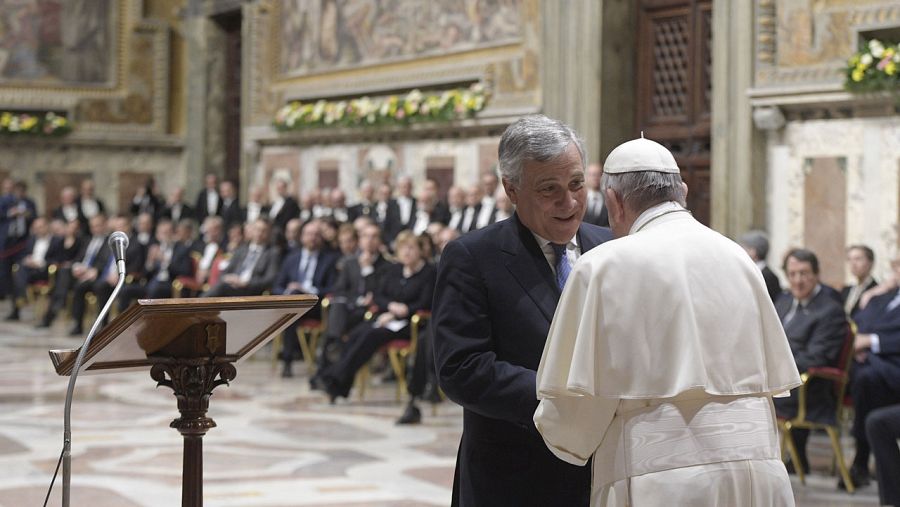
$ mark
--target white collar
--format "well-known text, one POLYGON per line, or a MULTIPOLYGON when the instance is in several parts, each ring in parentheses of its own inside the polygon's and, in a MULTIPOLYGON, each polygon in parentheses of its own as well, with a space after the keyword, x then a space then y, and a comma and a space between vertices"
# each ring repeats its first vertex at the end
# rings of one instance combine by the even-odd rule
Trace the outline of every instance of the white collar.
POLYGON ((634 222, 629 232, 629 235, 633 234, 639 231, 650 222, 655 219, 666 214, 683 211, 687 211, 684 207, 674 201, 667 201, 654 206, 644 211, 634 222))

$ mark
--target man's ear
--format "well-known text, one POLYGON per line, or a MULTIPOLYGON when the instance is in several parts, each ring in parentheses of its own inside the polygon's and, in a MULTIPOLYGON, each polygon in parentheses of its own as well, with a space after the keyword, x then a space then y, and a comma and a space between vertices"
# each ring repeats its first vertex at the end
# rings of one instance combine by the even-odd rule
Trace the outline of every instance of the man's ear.
POLYGON ((605 202, 609 215, 614 218, 618 222, 622 222, 624 215, 624 203, 616 193, 610 188, 606 188, 605 192, 605 202))
POLYGON ((502 182, 503 187, 510 201, 515 205, 517 204, 517 195, 516 191, 517 191, 516 187, 507 179, 503 179, 502 182))
POLYGON ((688 187, 686 183, 684 182, 681 183, 683 188, 685 200, 687 198, 688 194, 688 187))

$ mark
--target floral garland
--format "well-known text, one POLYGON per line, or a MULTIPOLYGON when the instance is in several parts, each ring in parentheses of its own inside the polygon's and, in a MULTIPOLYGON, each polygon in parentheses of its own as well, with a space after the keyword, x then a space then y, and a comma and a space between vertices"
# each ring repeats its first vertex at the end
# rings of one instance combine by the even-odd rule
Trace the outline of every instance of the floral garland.
POLYGON ((310 127, 406 125, 416 122, 437 121, 448 121, 470 117, 484 108, 487 100, 487 95, 482 84, 477 83, 467 88, 447 90, 440 93, 422 93, 417 88, 404 95, 394 95, 372 98, 366 96, 356 99, 336 101, 320 100, 314 103, 303 103, 299 101, 293 101, 279 109, 273 122, 276 129, 280 131, 299 130, 310 127))
POLYGON ((58 115, 52 112, 47 112, 42 115, 5 111, 0 114, 0 134, 7 135, 55 136, 60 136, 71 132, 71 124, 66 117, 58 115))
POLYGON ((900 46, 896 44, 886 44, 876 39, 872 39, 859 51, 848 59, 846 70, 845 88, 851 91, 860 92, 883 90, 900 90, 900 46))

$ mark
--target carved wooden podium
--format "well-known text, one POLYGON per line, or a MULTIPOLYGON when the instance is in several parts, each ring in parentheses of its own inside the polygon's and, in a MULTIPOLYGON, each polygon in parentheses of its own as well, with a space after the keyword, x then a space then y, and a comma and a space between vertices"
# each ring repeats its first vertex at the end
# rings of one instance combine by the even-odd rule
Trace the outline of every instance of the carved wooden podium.
MULTIPOLYGON (((248 357, 311 308, 318 301, 314 295, 139 300, 94 336, 85 356, 81 374, 117 372, 149 368, 152 379, 174 391, 180 416, 169 425, 182 433, 184 441, 183 462, 182 506, 198 507, 203 505, 202 438, 207 430, 217 425, 206 414, 213 389, 234 379, 236 375, 235 364, 248 357)), ((50 356, 58 375, 71 375, 79 350, 50 350, 50 356)))

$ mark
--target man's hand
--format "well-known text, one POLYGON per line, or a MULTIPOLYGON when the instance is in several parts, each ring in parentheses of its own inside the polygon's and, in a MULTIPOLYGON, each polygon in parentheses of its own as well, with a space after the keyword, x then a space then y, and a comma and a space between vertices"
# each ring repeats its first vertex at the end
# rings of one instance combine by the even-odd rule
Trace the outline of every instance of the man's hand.
POLYGON ((872 342, 870 334, 859 334, 855 336, 854 345, 854 356, 856 361, 861 363, 865 361, 870 351, 872 342))
POLYGON ((402 303, 396 302, 390 302, 388 305, 388 312, 398 318, 402 318, 407 317, 409 313, 409 309, 407 305, 402 303))

